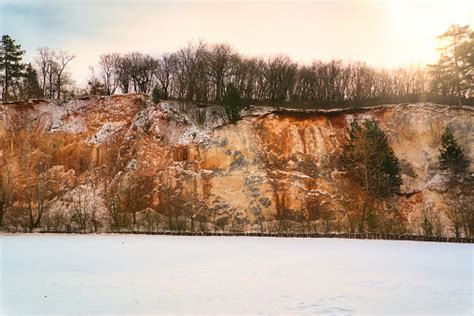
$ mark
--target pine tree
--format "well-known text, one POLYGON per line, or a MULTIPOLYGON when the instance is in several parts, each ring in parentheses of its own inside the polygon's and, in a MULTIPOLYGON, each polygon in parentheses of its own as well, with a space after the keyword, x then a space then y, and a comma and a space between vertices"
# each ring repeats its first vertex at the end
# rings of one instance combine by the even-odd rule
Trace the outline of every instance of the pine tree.
POLYGON ((36 70, 32 67, 31 63, 29 63, 26 67, 26 68, 22 85, 22 94, 24 99, 38 98, 42 97, 42 92, 41 88, 39 84, 38 78, 36 70))
POLYGON ((231 123, 235 123, 241 119, 241 115, 240 115, 242 108, 242 104, 241 95, 238 89, 233 85, 229 84, 226 89, 222 102, 226 115, 228 119, 231 123))
POLYGON ((346 141, 342 147, 342 153, 341 160, 350 177, 363 186, 364 190, 370 195, 382 198, 390 196, 399 192, 402 181, 400 174, 400 168, 399 161, 389 144, 386 136, 375 121, 371 120, 367 120, 361 125, 355 121, 351 124, 346 141))
POLYGON ((372 204, 378 199, 384 199, 399 192, 402 181, 400 174, 400 168, 398 159, 389 145, 385 133, 381 130, 376 122, 372 120, 367 120, 361 126, 356 120, 352 123, 348 131, 346 140, 343 144, 341 150, 341 160, 343 167, 347 172, 349 178, 360 185, 366 193, 363 198, 364 202, 359 224, 359 231, 364 232, 365 223, 370 231, 376 231, 378 224, 377 216, 372 204))
POLYGON ((468 166, 469 164, 467 160, 464 155, 464 151, 458 144, 452 133, 447 126, 441 138, 441 145, 439 158, 440 170, 448 170, 452 176, 461 175, 467 172, 468 166))
POLYGON ((152 101, 155 103, 158 103, 162 98, 162 94, 161 90, 159 86, 155 86, 155 88, 153 89, 151 97, 152 97, 152 101))
POLYGON ((469 26, 451 25, 449 29, 444 33, 437 37, 439 41, 446 45, 439 48, 440 56, 438 61, 435 65, 430 65, 432 75, 433 75, 435 84, 440 91, 444 94, 453 95, 457 96, 459 105, 462 105, 462 97, 465 92, 473 84, 472 79, 472 73, 473 65, 472 54, 473 41, 474 36, 469 26))
POLYGON ((88 85, 89 87, 89 95, 107 95, 107 91, 105 85, 96 78, 92 77, 94 78, 89 79, 88 85))
POLYGON ((2 94, 2 98, 5 102, 8 97, 8 91, 10 87, 17 82, 18 79, 20 79, 25 66, 21 63, 22 57, 25 52, 24 50, 21 50, 21 45, 17 45, 13 39, 8 35, 3 35, 0 46, 0 72, 2 72, 0 79, 2 83, 3 89, 2 94))

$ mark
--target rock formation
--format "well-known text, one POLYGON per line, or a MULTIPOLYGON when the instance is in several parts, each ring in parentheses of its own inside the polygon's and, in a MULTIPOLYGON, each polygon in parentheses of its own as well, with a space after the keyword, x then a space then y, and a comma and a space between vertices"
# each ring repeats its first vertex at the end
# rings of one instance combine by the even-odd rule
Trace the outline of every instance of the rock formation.
POLYGON ((308 229, 330 231, 349 231, 351 224, 350 214, 360 205, 361 189, 346 178, 339 165, 338 156, 346 127, 355 118, 372 118, 379 122, 402 165, 404 183, 401 188, 401 194, 380 204, 380 215, 391 220, 383 222, 383 231, 391 232, 395 225, 402 224, 404 232, 419 234, 423 215, 429 209, 439 221, 439 234, 452 235, 453 231, 445 210, 446 177, 438 168, 438 152, 441 134, 446 126, 450 127, 471 162, 470 171, 474 166, 474 108, 446 106, 427 103, 405 104, 343 110, 309 111, 255 107, 247 109, 243 119, 235 124, 226 124, 222 110, 219 106, 202 108, 191 104, 169 101, 154 104, 143 94, 105 97, 92 97, 68 101, 36 101, 0 104, 0 129, 2 173, 13 175, 3 185, 15 188, 4 216, 5 228, 13 230, 22 230, 32 223, 30 218, 41 217, 36 228, 68 230, 105 231, 127 229, 155 230, 160 229, 225 229, 246 230, 273 229, 308 229))

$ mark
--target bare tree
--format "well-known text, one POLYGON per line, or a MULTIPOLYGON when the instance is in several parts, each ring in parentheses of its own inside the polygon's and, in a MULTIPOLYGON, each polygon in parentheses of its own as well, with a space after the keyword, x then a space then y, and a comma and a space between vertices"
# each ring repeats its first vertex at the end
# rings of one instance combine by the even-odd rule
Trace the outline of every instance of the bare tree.
POLYGON ((4 217, 6 212, 12 201, 14 192, 14 187, 13 178, 10 166, 4 154, 2 158, 2 164, 0 167, 0 227, 3 227, 4 223, 4 217))
POLYGON ((116 53, 101 55, 99 61, 100 77, 101 81, 105 88, 107 95, 113 95, 117 89, 119 83, 118 78, 118 74, 117 70, 120 57, 120 55, 116 53))
POLYGON ((130 66, 130 77, 132 80, 135 92, 146 93, 150 92, 154 84, 154 75, 158 66, 158 62, 153 57, 136 52, 128 54, 128 58, 131 62, 130 66))
POLYGON ((71 222, 75 224, 75 228, 83 232, 86 230, 89 219, 89 202, 90 196, 85 188, 78 187, 76 195, 74 198, 74 205, 71 216, 71 222))
POLYGON ((126 56, 121 56, 118 61, 116 67, 116 79, 118 83, 118 87, 119 87, 122 93, 126 94, 130 92, 131 90, 131 80, 132 82, 131 75, 132 61, 127 54, 126 56))
POLYGON ((196 44, 189 43, 186 47, 181 48, 176 54, 177 59, 176 68, 177 88, 179 89, 178 98, 183 98, 192 101, 206 101, 207 97, 207 91, 203 91, 203 87, 207 88, 207 80, 205 80, 206 70, 206 64, 205 57, 207 44, 200 42, 196 44))
POLYGON ((446 210, 446 214, 450 220, 452 228, 456 237, 461 237, 462 234, 466 237, 472 237, 474 234, 474 209, 473 205, 474 199, 474 180, 469 178, 462 182, 454 180, 451 181, 449 189, 445 197, 445 201, 447 206, 446 210))
POLYGON ((50 187, 55 181, 54 179, 50 179, 47 173, 50 165, 49 163, 51 157, 46 154, 38 153, 36 157, 32 157, 32 148, 30 142, 25 139, 22 156, 23 167, 23 171, 25 179, 23 190, 26 200, 26 206, 28 218, 28 227, 31 232, 36 228, 40 227, 42 217, 48 210, 51 204, 52 194, 50 187))
POLYGON ((164 55, 161 59, 159 59, 155 74, 160 85, 163 96, 164 99, 168 99, 171 93, 172 81, 174 80, 176 64, 176 55, 172 54, 168 55, 164 55))
POLYGON ((297 69, 297 65, 291 61, 291 59, 287 56, 282 55, 270 58, 265 65, 264 72, 266 82, 265 82, 267 89, 267 98, 273 102, 281 103, 288 100, 292 92, 296 77, 297 69))
POLYGON ((66 81, 64 77, 65 71, 67 66, 75 57, 76 56, 72 55, 65 51, 60 50, 54 53, 54 58, 55 62, 53 65, 52 69, 56 76, 57 98, 60 99, 61 97, 61 91, 66 81))
POLYGON ((420 235, 429 236, 434 236, 435 232, 435 222, 436 220, 435 215, 433 209, 433 205, 426 205, 426 204, 422 206, 421 211, 421 216, 420 220, 418 224, 418 230, 420 235))
POLYGON ((53 70, 52 71, 53 63, 53 52, 50 48, 46 47, 40 47, 38 50, 38 55, 35 59, 35 62, 38 68, 39 72, 39 76, 40 86, 42 90, 42 94, 45 98, 47 96, 52 98, 53 70))
POLYGON ((70 80, 66 70, 67 65, 74 59, 74 56, 65 51, 56 51, 46 47, 42 47, 38 49, 38 55, 35 59, 36 66, 38 67, 40 85, 43 96, 47 96, 50 98, 61 98, 61 92, 65 84, 70 80))
POLYGON ((137 213, 144 210, 150 206, 151 193, 153 189, 153 178, 138 171, 136 171, 130 174, 125 188, 124 189, 124 196, 123 200, 125 207, 128 212, 132 214, 133 225, 138 225, 137 218, 137 213))
POLYGON ((222 100, 222 97, 224 92, 225 82, 230 71, 231 70, 236 57, 236 54, 228 44, 216 44, 211 47, 207 54, 208 66, 208 72, 212 82, 215 88, 215 96, 214 100, 218 103, 222 100))

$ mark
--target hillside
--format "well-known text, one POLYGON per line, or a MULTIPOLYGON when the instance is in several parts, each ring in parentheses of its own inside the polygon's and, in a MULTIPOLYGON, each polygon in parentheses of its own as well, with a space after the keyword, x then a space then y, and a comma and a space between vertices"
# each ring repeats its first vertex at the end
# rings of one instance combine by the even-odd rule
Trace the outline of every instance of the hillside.
POLYGON ((11 175, 2 187, 13 187, 11 202, 4 215, 4 225, 7 230, 46 229, 74 231, 159 230, 163 229, 184 230, 224 229, 229 230, 281 230, 352 231, 361 207, 363 192, 340 171, 338 152, 349 122, 355 118, 373 118, 379 122, 402 165, 404 183, 400 195, 377 205, 378 232, 422 234, 422 223, 427 217, 436 228, 437 233, 445 236, 454 235, 452 224, 447 215, 450 206, 445 203, 448 192, 446 178, 437 168, 441 133, 447 125, 451 128, 471 162, 470 170, 474 170, 474 108, 425 103, 390 105, 369 108, 323 111, 278 110, 267 108, 252 108, 246 111, 244 119, 236 124, 225 124, 220 107, 199 108, 193 105, 169 101, 154 104, 144 94, 84 98, 66 102, 54 101, 36 101, 0 104, 0 132, 3 173, 11 175))

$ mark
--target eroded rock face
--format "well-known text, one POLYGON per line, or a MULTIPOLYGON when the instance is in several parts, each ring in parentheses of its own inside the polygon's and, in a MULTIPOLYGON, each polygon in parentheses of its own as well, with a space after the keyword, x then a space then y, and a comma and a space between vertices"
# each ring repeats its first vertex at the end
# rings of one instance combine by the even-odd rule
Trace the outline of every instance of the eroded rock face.
MULTIPOLYGON (((0 136, 3 141, 1 156, 7 158, 11 169, 21 174, 21 161, 25 149, 21 145, 27 130, 49 143, 58 143, 58 148, 52 148, 50 166, 57 174, 75 178, 75 185, 55 198, 49 213, 70 213, 76 204, 64 201, 78 201, 76 192, 93 192, 94 203, 87 201, 87 212, 95 208, 94 216, 102 221, 102 228, 108 226, 105 190, 115 182, 138 170, 142 176, 151 177, 154 189, 147 193, 148 205, 137 217, 146 221, 155 210, 163 218, 172 200, 189 210, 188 217, 198 218, 204 208, 216 225, 239 225, 245 229, 251 229, 263 221, 272 222, 284 212, 299 214, 308 220, 320 220, 322 211, 335 213, 333 219, 343 222, 345 211, 350 205, 348 196, 356 196, 360 189, 353 185, 348 185, 337 158, 346 127, 354 118, 373 118, 379 122, 402 165, 404 183, 401 189, 402 194, 389 202, 401 213, 410 232, 418 233, 420 212, 427 204, 440 211, 444 206, 442 195, 446 190, 444 177, 439 171, 437 165, 441 134, 447 125, 452 130, 474 167, 474 109, 466 107, 451 107, 426 103, 402 105, 387 105, 369 109, 321 111, 276 110, 256 108, 247 111, 243 120, 235 124, 224 124, 222 111, 217 107, 202 109, 173 102, 164 102, 154 105, 142 94, 102 98, 94 97, 62 103, 41 101, 33 104, 24 103, 0 105, 0 136), (105 181, 104 169, 114 171, 105 181), (167 202, 163 194, 169 192, 167 202)), ((49 146, 38 146, 39 150, 47 151, 49 146)), ((450 234, 447 223, 444 234, 450 234)))

